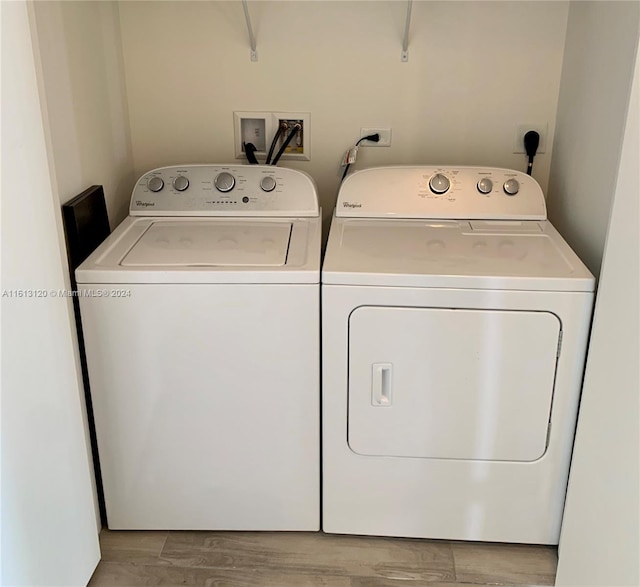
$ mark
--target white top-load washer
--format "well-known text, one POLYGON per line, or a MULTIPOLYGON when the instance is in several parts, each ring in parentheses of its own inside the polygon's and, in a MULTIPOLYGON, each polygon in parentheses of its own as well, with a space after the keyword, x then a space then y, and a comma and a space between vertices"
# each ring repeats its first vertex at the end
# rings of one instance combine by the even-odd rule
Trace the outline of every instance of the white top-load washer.
POLYGON ((152 170, 137 181, 131 196, 130 215, 76 271, 109 528, 137 529, 317 530, 319 526, 319 282, 321 227, 316 187, 310 176, 298 171, 270 166, 185 165, 152 170))
POLYGON ((322 271, 323 387, 323 529, 327 532, 469 540, 558 544, 593 298, 594 278, 546 218, 545 200, 537 181, 522 173, 493 167, 379 167, 354 173, 341 186, 322 271))

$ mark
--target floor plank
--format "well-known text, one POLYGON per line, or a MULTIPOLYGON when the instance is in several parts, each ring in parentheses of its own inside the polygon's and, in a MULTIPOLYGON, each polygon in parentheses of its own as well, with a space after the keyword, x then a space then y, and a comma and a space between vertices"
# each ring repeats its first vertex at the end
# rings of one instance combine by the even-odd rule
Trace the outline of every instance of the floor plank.
POLYGON ((257 569, 223 569, 142 565, 126 563, 101 562, 90 582, 88 587, 123 587, 156 586, 168 587, 181 586, 204 587, 351 587, 350 579, 346 577, 301 575, 295 574, 284 574, 257 569))
POLYGON ((210 532, 144 532, 103 530, 100 536, 102 559, 89 585, 95 587, 179 586, 216 587, 476 587, 484 585, 499 585, 513 587, 554 585, 557 557, 555 547, 439 541, 335 535, 316 533, 210 532))
POLYGON ((414 581, 408 581, 400 579, 383 579, 372 577, 352 577, 350 587, 485 587, 480 585, 474 585, 469 583, 447 582, 435 582, 418 580, 414 581))
POLYGON ((515 585, 554 585, 557 562, 557 548, 531 545, 473 543, 455 542, 451 544, 454 558, 456 577, 458 581, 470 583, 489 583, 515 585))
POLYGON ((455 580, 452 551, 448 542, 333 535, 317 533, 175 532, 171 531, 160 556, 161 561, 177 566, 187 567, 234 568, 257 568, 286 573, 307 574, 316 576, 331 575, 349 577, 370 577, 429 582, 455 580))
POLYGON ((128 562, 140 564, 151 563, 156 563, 168 536, 168 531, 111 531, 104 528, 100 534, 101 560, 112 562, 128 562))

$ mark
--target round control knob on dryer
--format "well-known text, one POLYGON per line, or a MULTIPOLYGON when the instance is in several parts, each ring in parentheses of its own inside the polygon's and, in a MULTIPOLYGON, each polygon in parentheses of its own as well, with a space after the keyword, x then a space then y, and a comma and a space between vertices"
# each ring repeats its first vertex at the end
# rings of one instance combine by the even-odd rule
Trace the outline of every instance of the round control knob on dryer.
POLYGON ((226 172, 222 172, 216 176, 214 180, 214 184, 217 190, 224 193, 230 191, 234 188, 235 184, 235 178, 230 173, 226 172))
POLYGON ((186 190, 189 186, 189 180, 184 176, 177 176, 173 181, 173 187, 178 191, 182 191, 186 190))
POLYGON ((484 195, 488 194, 492 191, 493 187, 493 181, 489 178, 486 177, 479 180, 477 184, 477 188, 480 193, 484 195))
POLYGON ((429 186, 432 192, 436 194, 443 194, 448 191, 450 185, 450 181, 445 175, 438 173, 433 176, 429 181, 429 186))
POLYGON ((276 180, 271 176, 266 176, 261 179, 260 186, 262 190, 266 192, 270 192, 274 190, 276 186, 276 180))
POLYGON ((158 192, 162 190, 164 186, 164 182, 159 176, 155 176, 150 178, 147 182, 147 187, 150 191, 154 192, 158 192))
POLYGON ((508 195, 513 196, 517 194, 519 190, 519 183, 516 179, 512 178, 505 181, 503 186, 504 192, 508 195))

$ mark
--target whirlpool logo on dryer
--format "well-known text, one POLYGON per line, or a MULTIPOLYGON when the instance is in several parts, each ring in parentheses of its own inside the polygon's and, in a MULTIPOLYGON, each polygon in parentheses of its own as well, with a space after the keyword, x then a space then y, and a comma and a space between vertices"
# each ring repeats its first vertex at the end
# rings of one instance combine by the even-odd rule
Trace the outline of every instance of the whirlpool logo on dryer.
POLYGON ((156 205, 155 202, 147 202, 139 200, 136 200, 135 202, 136 206, 141 207, 153 207, 156 205))
POLYGON ((363 204, 359 203, 353 203, 345 201, 344 203, 343 201, 343 207, 346 208, 361 208, 363 204))

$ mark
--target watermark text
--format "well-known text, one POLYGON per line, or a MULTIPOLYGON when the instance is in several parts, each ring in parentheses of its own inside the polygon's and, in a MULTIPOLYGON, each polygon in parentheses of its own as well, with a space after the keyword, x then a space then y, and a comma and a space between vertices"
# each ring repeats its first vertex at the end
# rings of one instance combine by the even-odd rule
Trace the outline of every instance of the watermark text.
POLYGON ((5 298, 33 299, 42 298, 66 298, 83 297, 114 298, 126 298, 131 297, 131 290, 127 289, 95 288, 86 288, 77 290, 55 289, 3 289, 0 297, 5 298))

